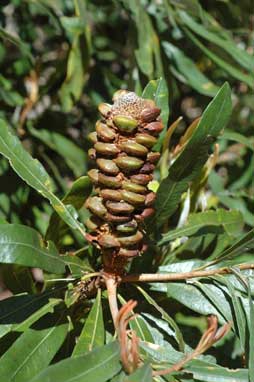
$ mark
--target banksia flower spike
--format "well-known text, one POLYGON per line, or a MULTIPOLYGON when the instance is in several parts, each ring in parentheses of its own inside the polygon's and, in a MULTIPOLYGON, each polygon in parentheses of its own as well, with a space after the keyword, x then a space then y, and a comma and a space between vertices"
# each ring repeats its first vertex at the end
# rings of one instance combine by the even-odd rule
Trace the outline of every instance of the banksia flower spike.
POLYGON ((152 148, 157 141, 157 137, 163 128, 160 116, 160 109, 156 107, 154 101, 140 98, 135 93, 121 90, 114 94, 113 105, 103 103, 99 105, 99 111, 102 119, 96 122, 96 131, 91 133, 89 137, 94 146, 89 151, 90 158, 95 160, 97 168, 90 170, 88 174, 95 188, 95 196, 90 197, 86 202, 86 206, 93 215, 85 222, 88 229, 87 239, 102 251, 104 271, 115 274, 122 274, 129 260, 142 254, 146 249, 146 240, 144 226, 144 221, 154 213, 153 205, 155 198, 155 194, 149 190, 148 185, 153 178, 153 172, 156 164, 160 157, 159 153, 153 152, 152 148))

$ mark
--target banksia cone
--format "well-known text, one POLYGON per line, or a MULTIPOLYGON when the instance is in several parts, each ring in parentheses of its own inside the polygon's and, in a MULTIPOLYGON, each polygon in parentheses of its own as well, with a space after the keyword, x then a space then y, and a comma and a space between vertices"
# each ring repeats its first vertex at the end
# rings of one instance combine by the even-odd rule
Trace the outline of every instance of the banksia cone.
POLYGON ((151 216, 154 212, 153 204, 155 199, 155 194, 148 189, 148 184, 153 178, 153 173, 156 163, 159 159, 160 154, 151 150, 157 140, 157 137, 163 128, 162 122, 159 117, 160 111, 152 100, 142 99, 132 92, 121 90, 114 94, 113 105, 105 104, 99 104, 99 111, 102 117, 96 124, 96 132, 91 133, 89 137, 94 146, 89 151, 90 158, 96 161, 97 168, 91 170, 87 173, 95 187, 95 196, 90 197, 86 202, 86 206, 93 215, 85 223, 90 232, 87 235, 87 239, 101 250, 103 258, 104 271, 117 274, 123 273, 125 266, 130 259, 140 255, 145 251, 146 247, 144 224, 145 219, 151 216))

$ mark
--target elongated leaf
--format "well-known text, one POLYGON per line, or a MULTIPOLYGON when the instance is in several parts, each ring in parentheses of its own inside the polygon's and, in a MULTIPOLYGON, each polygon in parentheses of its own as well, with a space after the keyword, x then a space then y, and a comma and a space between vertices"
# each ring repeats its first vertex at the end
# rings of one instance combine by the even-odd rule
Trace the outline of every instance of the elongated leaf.
POLYGON ((79 28, 72 29, 68 29, 71 35, 72 44, 68 58, 66 78, 60 90, 60 97, 64 111, 70 111, 73 105, 80 97, 82 93, 83 87, 87 79, 87 71, 89 63, 91 50, 91 41, 90 26, 88 18, 88 13, 86 7, 87 3, 79 0, 74 2, 75 8, 75 13, 76 19, 79 19, 79 28))
POLYGON ((85 151, 79 147, 69 139, 63 135, 56 132, 44 129, 36 129, 31 126, 28 128, 32 135, 40 140, 53 150, 57 152, 60 156, 64 158, 67 164, 77 177, 81 176, 85 172, 86 168, 86 158, 85 151))
MULTIPOLYGON (((59 93, 63 108, 66 112, 70 111, 73 105, 80 97, 82 93, 83 87, 87 79, 86 74, 87 68, 89 63, 90 53, 88 38, 87 33, 76 33, 73 40, 68 59, 67 71, 65 80, 61 88, 59 93)), ((87 27, 84 29, 88 32, 87 27)))
POLYGON ((165 127, 167 126, 168 119, 169 115, 169 97, 168 90, 166 82, 164 78, 160 78, 157 80, 153 80, 149 81, 144 90, 142 94, 142 98, 152 99, 154 100, 157 106, 161 109, 161 113, 160 116, 165 127))
POLYGON ((154 27, 151 19, 149 14, 146 10, 142 3, 134 0, 123 0, 124 5, 131 13, 133 17, 137 31, 137 37, 138 47, 135 51, 135 55, 139 68, 149 79, 163 75, 163 68, 161 58, 159 38, 154 27))
POLYGON ((62 301, 61 299, 49 299, 49 294, 47 293, 37 295, 17 295, 9 298, 0 302, 0 338, 9 332, 12 331, 22 332, 28 328, 41 317, 47 313, 52 312, 54 307, 62 301))
POLYGON ((147 363, 146 363, 141 367, 139 368, 126 379, 125 378, 125 382, 152 382, 152 370, 151 366, 147 363))
MULTIPOLYGON (((71 188, 61 201, 65 205, 72 205, 75 209, 79 210, 83 206, 85 201, 90 194, 92 190, 92 184, 87 176, 83 176, 78 179, 73 183, 71 188)), ((54 241, 57 244, 63 235, 66 231, 68 227, 65 222, 61 220, 58 214, 54 212, 51 217, 50 220, 46 235, 46 239, 54 241)))
POLYGON ((195 43, 195 45, 199 47, 205 54, 207 56, 214 62, 233 77, 247 84, 252 88, 253 88, 253 77, 249 75, 243 73, 234 66, 231 65, 222 59, 214 53, 203 44, 195 37, 193 33, 186 29, 185 28, 185 32, 190 39, 195 43))
MULTIPOLYGON (((167 285, 167 292, 168 296, 173 298, 189 308, 194 311, 205 315, 214 314, 218 316, 222 322, 228 321, 221 315, 226 312, 225 316, 233 318, 231 316, 231 309, 229 304, 225 298, 224 294, 221 289, 212 284, 205 285, 206 289, 205 290, 209 289, 212 296, 212 300, 206 295, 200 287, 200 283, 198 284, 192 282, 187 284, 179 283, 176 284, 172 283, 167 285), (221 314, 219 305, 223 306, 223 310, 222 314, 221 314), (216 300, 216 304, 214 303, 216 300)), ((204 283, 201 284, 204 286, 204 283)))
POLYGON ((152 358, 153 362, 160 363, 164 363, 164 368, 166 362, 168 365, 172 365, 177 362, 184 357, 184 353, 175 350, 172 346, 172 345, 167 342, 164 341, 163 344, 158 345, 156 342, 156 344, 149 342, 141 342, 140 344, 141 348, 145 350, 149 356, 150 360, 152 356, 152 358))
POLYGON ((72 358, 69 358, 50 366, 30 381, 33 382, 85 382, 105 382, 107 381, 120 371, 121 367, 119 360, 119 348, 118 344, 114 342, 101 348, 99 348, 86 355, 72 358))
POLYGON ((234 309, 234 316, 236 320, 237 326, 237 330, 239 334, 239 338, 241 346, 243 352, 245 351, 246 331, 246 321, 244 313, 239 297, 237 296, 237 292, 234 287, 233 285, 229 280, 225 278, 225 279, 230 296, 231 297, 234 309))
POLYGON ((184 236, 190 236, 194 235, 198 236, 207 234, 211 232, 212 233, 216 227, 220 228, 228 234, 236 237, 243 226, 243 221, 242 214, 237 211, 228 211, 221 209, 216 210, 218 211, 208 211, 194 214, 190 214, 186 223, 183 227, 172 230, 165 234, 158 244, 163 245, 174 239, 184 236))
POLYGON ((0 262, 3 263, 17 264, 32 267, 37 267, 53 273, 63 273, 65 270, 65 264, 59 256, 57 251, 53 243, 49 241, 48 247, 45 246, 41 237, 35 230, 29 227, 17 224, 1 224, 0 241, 0 262))
POLYGON ((104 326, 102 311, 101 298, 101 291, 102 290, 98 289, 97 297, 89 314, 87 318, 83 329, 81 333, 77 343, 71 356, 78 356, 83 355, 89 352, 98 347, 103 346, 104 342, 105 333, 104 326))
POLYGON ((207 298, 214 306, 218 311, 220 315, 224 317, 225 321, 230 322, 232 321, 232 314, 231 309, 228 303, 226 305, 225 302, 225 296, 218 284, 218 286, 216 286, 207 284, 199 282, 200 281, 195 281, 194 283, 203 293, 207 298))
POLYGON ((220 139, 225 139, 232 140, 234 141, 242 144, 249 148, 250 150, 254 151, 254 143, 252 138, 252 141, 247 137, 237 132, 233 131, 229 129, 225 129, 222 136, 221 135, 220 139))
POLYGON ((17 382, 25 382, 30 380, 48 365, 60 347, 64 340, 68 329, 68 324, 62 324, 42 330, 37 330, 29 329, 19 337, 3 356, 0 360, 0 374, 3 380, 17 382))
POLYGON ((81 277, 83 276, 85 272, 93 272, 94 270, 89 263, 89 260, 86 258, 81 258, 70 253, 71 254, 66 254, 62 256, 62 258, 65 263, 69 268, 73 277, 81 277))
POLYGON ((151 80, 146 86, 141 97, 154 100, 156 104, 161 110, 160 116, 163 122, 164 128, 160 135, 156 144, 154 145, 153 150, 160 151, 167 129, 168 120, 169 116, 169 97, 167 84, 164 78, 160 78, 157 80, 151 80))
POLYGON ((215 44, 221 48, 225 51, 240 65, 252 73, 254 69, 254 57, 249 54, 245 50, 238 48, 234 41, 229 38, 226 39, 219 36, 219 35, 212 32, 206 27, 196 22, 193 18, 189 16, 186 12, 180 11, 179 14, 181 19, 187 27, 191 29, 195 33, 207 40, 215 44))
POLYGON ((81 223, 77 221, 77 213, 72 206, 65 206, 56 196, 53 192, 51 181, 49 176, 44 168, 38 160, 32 158, 28 152, 23 147, 17 137, 11 134, 6 123, 2 120, 0 120, 0 153, 4 155, 9 160, 10 164, 14 170, 24 181, 49 200, 55 210, 62 219, 72 228, 78 230, 84 235, 84 227, 81 223))
POLYGON ((247 283, 248 287, 248 293, 249 303, 250 315, 248 325, 249 323, 249 344, 248 349, 249 347, 249 352, 248 357, 249 357, 248 361, 249 371, 249 382, 254 382, 254 330, 253 326, 254 318, 254 304, 251 290, 249 281, 249 279, 247 283))
POLYGON ((147 13, 143 10, 142 6, 137 2, 135 2, 136 4, 132 9, 137 11, 135 13, 136 25, 138 29, 138 49, 136 49, 135 54, 140 69, 149 79, 153 77, 154 70, 153 55, 153 36, 154 32, 150 18, 147 13))
POLYGON ((206 95, 211 96, 215 96, 219 89, 217 86, 202 73, 191 59, 186 56, 182 51, 170 43, 164 41, 162 44, 165 52, 168 57, 174 62, 176 66, 178 71, 183 75, 189 85, 200 93, 206 95))
POLYGON ((198 125, 181 153, 170 168, 167 178, 163 179, 157 192, 156 207, 156 220, 159 227, 176 209, 180 200, 182 193, 187 190, 190 181, 194 179, 201 170, 207 158, 208 143, 208 136, 216 137, 225 126, 231 113, 231 101, 229 84, 225 83, 216 96, 207 107, 198 125))
POLYGON ((213 261, 208 265, 214 264, 220 261, 225 260, 232 257, 236 257, 237 255, 242 254, 245 252, 247 252, 254 247, 254 229, 252 229, 246 234, 242 235, 240 239, 235 242, 232 246, 221 253, 216 257, 214 261, 213 261))
POLYGON ((172 318, 166 313, 164 309, 160 307, 152 297, 145 292, 141 287, 137 287, 138 289, 149 303, 153 306, 154 306, 156 310, 160 313, 162 318, 168 323, 170 327, 174 330, 176 339, 179 345, 180 352, 184 350, 184 340, 181 332, 178 326, 172 318))
MULTIPOLYGON (((183 369, 177 376, 183 375, 183 373, 188 373, 187 380, 194 381, 190 379, 190 374, 192 374, 196 381, 205 382, 248 382, 248 369, 230 369, 222 367, 210 361, 203 359, 194 359, 186 364, 183 369)), ((151 344, 152 343, 141 343, 142 348, 144 348, 149 354, 156 363, 162 363, 162 368, 165 368, 165 362, 170 366, 178 362, 185 357, 184 353, 177 352, 172 348, 169 347, 168 344, 164 344, 164 346, 151 344)))
POLYGON ((201 360, 194 360, 184 368, 185 371, 192 374, 195 379, 196 380, 204 382, 248 382, 248 370, 244 369, 230 369, 219 366, 213 363, 208 362, 201 360))
POLYGON ((24 42, 19 38, 15 35, 15 36, 10 33, 7 32, 4 28, 0 27, 0 37, 7 40, 19 48, 22 53, 28 57, 32 65, 33 63, 34 65, 34 58, 31 53, 30 50, 30 46, 24 42))

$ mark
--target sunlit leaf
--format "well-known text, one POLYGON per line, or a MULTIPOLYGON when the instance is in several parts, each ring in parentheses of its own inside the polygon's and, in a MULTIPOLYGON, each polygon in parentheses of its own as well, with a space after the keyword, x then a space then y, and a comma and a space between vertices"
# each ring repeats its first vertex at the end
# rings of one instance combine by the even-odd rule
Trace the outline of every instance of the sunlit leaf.
POLYGON ((71 382, 75 380, 75 382, 83 382, 84 380, 87 382, 105 382, 119 372, 121 368, 121 365, 119 359, 119 348, 118 344, 114 342, 97 349, 92 352, 82 356, 65 359, 47 368, 34 378, 30 382, 71 382))
POLYGON ((33 229, 26 226, 15 224, 1 224, 0 241, 0 263, 15 264, 41 268, 47 271, 55 273, 64 273, 65 269, 65 265, 60 257, 56 248, 52 242, 49 242, 47 247, 38 233, 33 229))
POLYGON ((170 241, 183 236, 190 236, 194 235, 196 236, 208 234, 210 232, 215 232, 220 233, 220 230, 224 231, 228 234, 233 236, 237 236, 241 230, 241 227, 243 227, 243 221, 242 214, 239 212, 234 210, 232 211, 226 211, 222 209, 218 209, 217 211, 209 211, 192 214, 189 215, 186 223, 183 227, 171 230, 163 236, 163 237, 158 244, 163 245, 170 241), (216 232, 216 226, 218 229, 216 232))
POLYGON ((2 357, 0 360, 0 374, 3 379, 15 382, 25 382, 32 379, 39 372, 48 366, 48 365, 60 347, 64 340, 68 329, 68 324, 59 324, 59 323, 48 328, 40 330, 29 329, 19 337, 9 349, 2 357))
POLYGON ((80 335, 77 343, 73 351, 72 356, 78 356, 83 355, 104 344, 104 338, 105 336, 101 302, 101 292, 99 288, 98 290, 97 297, 89 314, 85 322, 85 324, 80 335))

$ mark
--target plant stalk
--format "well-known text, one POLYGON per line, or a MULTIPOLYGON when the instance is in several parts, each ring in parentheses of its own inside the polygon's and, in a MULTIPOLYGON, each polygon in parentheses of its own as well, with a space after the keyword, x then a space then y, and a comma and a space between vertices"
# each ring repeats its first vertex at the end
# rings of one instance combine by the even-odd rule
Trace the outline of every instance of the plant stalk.
POLYGON ((108 297, 109 305, 113 321, 115 329, 117 329, 117 317, 119 312, 118 308, 117 299, 117 284, 116 279, 112 276, 104 276, 104 278, 108 294, 108 297))
MULTIPOLYGON (((200 277, 206 277, 215 275, 220 274, 232 274, 233 270, 227 266, 222 268, 215 269, 200 271, 194 271, 179 273, 169 273, 147 274, 125 275, 118 280, 122 283, 135 282, 161 282, 178 281, 183 280, 200 277)), ((254 269, 254 263, 249 264, 241 264, 236 266, 239 270, 243 270, 254 269)))

